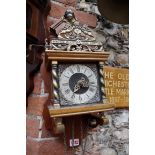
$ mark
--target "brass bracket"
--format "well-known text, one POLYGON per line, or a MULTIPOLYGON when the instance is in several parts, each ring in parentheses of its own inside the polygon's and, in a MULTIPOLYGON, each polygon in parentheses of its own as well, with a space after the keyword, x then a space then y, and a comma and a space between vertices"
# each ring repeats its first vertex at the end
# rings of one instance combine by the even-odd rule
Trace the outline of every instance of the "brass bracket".
POLYGON ((53 118, 53 124, 54 128, 53 129, 55 134, 60 134, 65 132, 65 127, 63 123, 62 122, 62 118, 53 118))

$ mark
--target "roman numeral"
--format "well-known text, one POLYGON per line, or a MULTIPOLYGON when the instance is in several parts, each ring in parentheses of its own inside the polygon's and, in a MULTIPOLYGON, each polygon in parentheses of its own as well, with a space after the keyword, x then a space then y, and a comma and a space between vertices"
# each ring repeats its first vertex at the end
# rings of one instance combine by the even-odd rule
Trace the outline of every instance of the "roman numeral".
POLYGON ((80 95, 79 94, 79 99, 81 102, 82 99, 80 95))
POLYGON ((89 78, 93 75, 92 74, 87 77, 89 78))
POLYGON ((65 77, 69 78, 69 77, 63 74, 65 77))
POLYGON ((86 68, 84 71, 84 74, 87 70, 86 68))
POLYGON ((74 73, 71 67, 70 70, 70 71, 73 75, 74 73))
POLYGON ((86 94, 87 97, 90 97, 88 96, 90 95, 86 94))
POLYGON ((94 85, 96 83, 94 82, 89 82, 90 85, 94 85))
POLYGON ((89 86, 93 87, 97 87, 94 82, 89 82, 89 86))
POLYGON ((69 94, 70 90, 68 89, 64 91, 66 92, 64 93, 69 94))
POLYGON ((75 94, 73 93, 74 94, 70 97, 73 99, 75 98, 75 94))
POLYGON ((80 72, 80 68, 78 64, 77 67, 77 72, 80 72))
POLYGON ((66 86, 70 85, 68 84, 70 83, 64 83, 61 85, 66 86))
POLYGON ((92 92, 96 91, 95 90, 95 89, 91 87, 88 89, 92 92))

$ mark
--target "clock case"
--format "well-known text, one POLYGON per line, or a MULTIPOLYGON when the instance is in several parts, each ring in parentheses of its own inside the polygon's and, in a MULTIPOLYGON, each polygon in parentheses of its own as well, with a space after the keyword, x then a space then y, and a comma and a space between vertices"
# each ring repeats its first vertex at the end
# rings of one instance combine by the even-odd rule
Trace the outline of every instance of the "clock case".
MULTIPOLYGON (((108 122, 107 118, 100 116, 100 112, 111 110, 115 108, 115 104, 107 103, 106 100, 106 96, 104 90, 104 78, 103 69, 106 62, 110 53, 103 50, 103 46, 101 42, 96 40, 90 28, 85 25, 81 25, 77 20, 75 16, 73 11, 69 9, 70 10, 66 10, 65 15, 55 23, 50 26, 50 31, 53 36, 48 40, 47 38, 45 41, 45 60, 47 67, 51 73, 51 82, 52 80, 51 87, 51 105, 48 106, 49 114, 53 121, 53 130, 55 134, 59 134, 64 133, 70 129, 73 122, 78 118, 77 125, 77 129, 79 129, 79 121, 82 121, 81 115, 85 115, 85 119, 88 115, 92 115, 101 122, 101 125, 105 124, 108 122), (70 63, 74 64, 85 63, 98 64, 99 80, 100 84, 101 98, 100 103, 96 103, 94 102, 90 104, 81 105, 73 106, 62 106, 60 103, 59 82, 58 69, 58 65, 63 63, 66 64, 70 64, 70 63), (71 121, 69 120, 71 117, 71 121)), ((90 116, 86 119, 90 120, 90 116)), ((74 131, 78 134, 79 132, 74 131)), ((79 138, 80 136, 76 136, 79 138)), ((83 122, 89 122, 85 121, 83 122)), ((71 133, 67 132, 69 134, 71 133)))
POLYGON ((106 103, 106 97, 104 91, 104 78, 103 69, 105 61, 108 59, 109 53, 107 52, 92 52, 92 53, 85 51, 78 52, 76 51, 60 51, 50 50, 46 50, 46 60, 47 64, 51 70, 52 80, 53 84, 52 85, 52 92, 51 105, 48 107, 49 109, 50 116, 55 118, 56 117, 72 116, 77 115, 92 113, 101 112, 109 110, 111 110, 114 108, 114 104, 106 103), (60 104, 59 91, 59 83, 58 70, 58 66, 59 62, 61 64, 63 63, 68 64, 72 63, 74 64, 85 63, 89 64, 90 63, 98 64, 99 68, 99 77, 101 89, 102 96, 101 97, 102 99, 100 103, 95 103, 82 105, 70 106, 61 106, 60 104))

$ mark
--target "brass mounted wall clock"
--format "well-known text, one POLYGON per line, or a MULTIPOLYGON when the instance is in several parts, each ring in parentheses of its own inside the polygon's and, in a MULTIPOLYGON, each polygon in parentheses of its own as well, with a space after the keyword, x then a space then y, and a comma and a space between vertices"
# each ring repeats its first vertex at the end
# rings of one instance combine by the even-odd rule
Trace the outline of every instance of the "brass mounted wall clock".
POLYGON ((52 26, 51 27, 51 31, 59 31, 57 38, 54 38, 45 44, 46 52, 45 50, 46 58, 46 63, 50 66, 51 70, 52 80, 52 92, 51 105, 48 107, 51 118, 61 118, 67 116, 71 116, 91 113, 100 112, 108 110, 114 109, 114 104, 106 103, 106 95, 104 91, 104 79, 103 70, 105 62, 108 58, 109 54, 110 53, 103 51, 102 42, 97 42, 90 29, 86 26, 80 25, 74 16, 72 11, 68 10, 62 20, 52 26))

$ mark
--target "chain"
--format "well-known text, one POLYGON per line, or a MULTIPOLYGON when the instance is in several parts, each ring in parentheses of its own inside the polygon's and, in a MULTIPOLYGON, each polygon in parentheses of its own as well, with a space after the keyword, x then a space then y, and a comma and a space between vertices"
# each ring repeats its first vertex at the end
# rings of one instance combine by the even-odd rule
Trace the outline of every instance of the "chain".
POLYGON ((74 117, 72 120, 72 146, 73 154, 75 154, 74 141, 74 117))
POLYGON ((81 130, 80 128, 81 132, 81 140, 82 154, 80 155, 84 155, 85 153, 86 146, 87 140, 87 135, 88 129, 89 125, 88 127, 89 122, 87 122, 85 132, 86 130, 86 137, 85 135, 86 138, 83 145, 83 138, 84 137, 83 130, 83 122, 82 124, 83 119, 81 119, 81 130))
POLYGON ((66 131, 64 127, 64 155, 67 155, 67 149, 66 136, 66 131))
POLYGON ((84 148, 82 154, 83 155, 85 154, 86 145, 87 141, 87 137, 88 131, 89 126, 88 125, 89 123, 87 121, 86 130, 86 137, 84 145, 84 148))
POLYGON ((82 151, 82 155, 84 155, 83 152, 83 136, 84 138, 83 133, 83 119, 81 117, 81 127, 80 131, 81 129, 80 135, 81 133, 81 143, 82 151))

